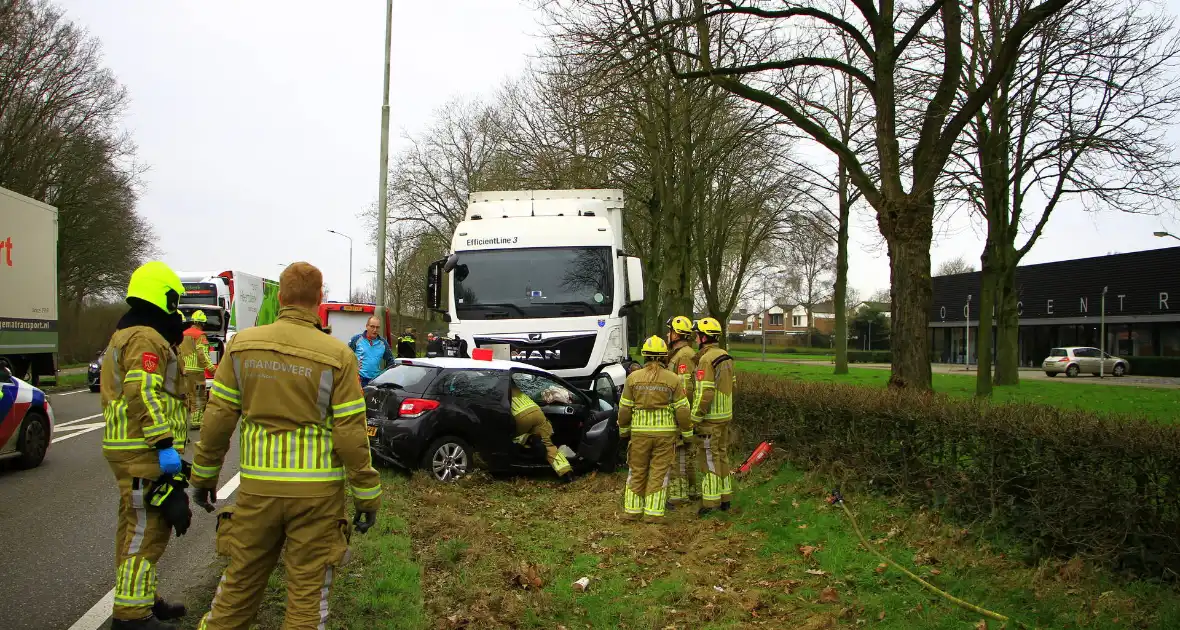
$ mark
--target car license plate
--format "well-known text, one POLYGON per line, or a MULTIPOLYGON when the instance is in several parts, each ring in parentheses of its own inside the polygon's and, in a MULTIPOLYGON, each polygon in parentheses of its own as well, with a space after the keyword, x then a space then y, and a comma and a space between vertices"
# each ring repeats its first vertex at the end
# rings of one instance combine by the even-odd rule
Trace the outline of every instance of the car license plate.
POLYGON ((377 427, 375 426, 367 426, 367 436, 372 437, 376 436, 377 432, 377 427))

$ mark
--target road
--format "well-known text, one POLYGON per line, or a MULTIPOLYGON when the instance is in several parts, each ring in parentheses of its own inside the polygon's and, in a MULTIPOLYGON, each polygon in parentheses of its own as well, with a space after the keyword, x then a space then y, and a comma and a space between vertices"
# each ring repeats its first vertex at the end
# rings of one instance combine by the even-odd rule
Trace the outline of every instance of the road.
MULTIPOLYGON (((96 606, 114 588, 114 533, 118 496, 114 479, 101 451, 102 419, 98 395, 84 391, 48 394, 57 418, 53 441, 43 465, 31 470, 0 469, 0 531, 3 541, 0 556, 0 583, 5 584, 7 596, 0 598, 0 626, 9 630, 95 630, 104 626, 111 606, 96 606)), ((214 580, 214 517, 195 507, 192 526, 184 537, 173 539, 158 567, 159 592, 170 599, 182 600, 189 587, 214 580)), ((237 442, 235 438, 219 483, 224 484, 237 475, 237 442)), ((189 609, 208 607, 208 601, 188 601, 189 609)))

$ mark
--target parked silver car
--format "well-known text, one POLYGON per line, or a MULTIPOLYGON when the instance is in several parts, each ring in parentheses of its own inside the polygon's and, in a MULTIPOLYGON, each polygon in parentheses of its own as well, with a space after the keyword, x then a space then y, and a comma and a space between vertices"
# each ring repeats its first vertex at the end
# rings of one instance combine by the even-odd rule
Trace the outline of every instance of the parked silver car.
POLYGON ((1126 375, 1129 371, 1129 363, 1124 359, 1102 352, 1099 348, 1087 347, 1066 347, 1064 348, 1053 348, 1043 363, 1043 369, 1048 376, 1053 377, 1062 372, 1071 378, 1077 376, 1081 373, 1088 373, 1098 377, 1101 371, 1119 377, 1126 375))

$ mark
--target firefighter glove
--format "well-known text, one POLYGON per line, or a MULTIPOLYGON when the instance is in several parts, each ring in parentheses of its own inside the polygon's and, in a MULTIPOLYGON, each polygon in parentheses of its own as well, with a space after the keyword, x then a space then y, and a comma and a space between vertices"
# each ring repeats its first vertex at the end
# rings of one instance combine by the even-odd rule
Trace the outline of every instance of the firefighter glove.
POLYGON ((358 533, 364 534, 375 524, 377 517, 377 511, 358 511, 355 515, 353 524, 355 529, 358 533))
POLYGON ((180 472, 181 468, 181 459, 177 450, 171 447, 158 450, 159 465, 163 474, 168 475, 172 475, 180 472))
POLYGON ((193 491, 193 501, 208 513, 212 513, 216 509, 214 504, 218 501, 215 489, 203 488, 195 488, 193 491))
POLYGON ((155 482, 151 492, 148 497, 148 503, 151 509, 161 512, 166 523, 173 528, 178 537, 185 534, 191 523, 191 512, 188 497, 184 490, 188 487, 187 479, 183 471, 178 473, 161 475, 155 482))

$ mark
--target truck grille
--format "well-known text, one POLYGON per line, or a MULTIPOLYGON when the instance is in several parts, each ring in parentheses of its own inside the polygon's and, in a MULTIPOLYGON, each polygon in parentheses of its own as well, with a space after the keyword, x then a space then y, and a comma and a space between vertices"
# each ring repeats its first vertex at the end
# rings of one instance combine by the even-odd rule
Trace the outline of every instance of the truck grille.
POLYGON ((511 348, 512 360, 551 370, 584 368, 589 363, 597 336, 593 334, 587 334, 534 341, 513 338, 475 337, 477 347, 499 344, 509 344, 511 348))

